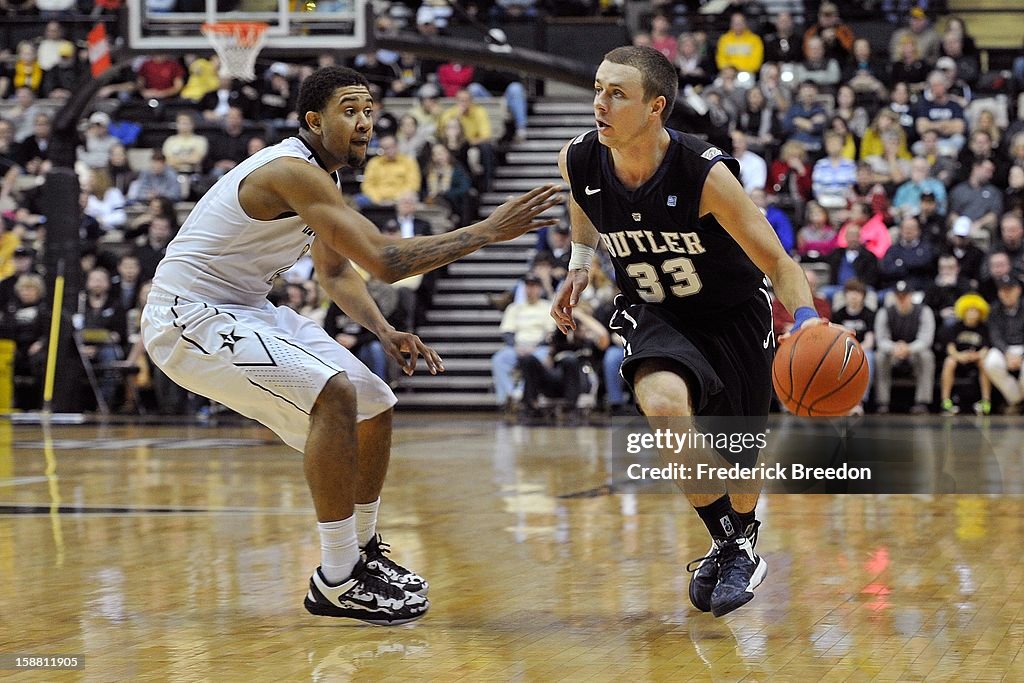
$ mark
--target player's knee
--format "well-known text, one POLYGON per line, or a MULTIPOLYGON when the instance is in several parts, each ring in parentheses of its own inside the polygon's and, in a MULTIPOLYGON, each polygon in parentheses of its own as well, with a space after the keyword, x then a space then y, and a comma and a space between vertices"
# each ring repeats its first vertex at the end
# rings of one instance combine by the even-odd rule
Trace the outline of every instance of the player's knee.
POLYGON ((679 372, 677 365, 655 362, 644 362, 635 374, 635 391, 638 402, 643 413, 650 417, 678 417, 693 415, 692 395, 688 383, 679 372))
POLYGON ((312 413, 314 417, 324 414, 328 414, 332 416, 347 416, 355 418, 357 402, 357 395, 355 387, 344 373, 338 373, 329 380, 321 391, 314 406, 312 413))
POLYGON ((693 414, 689 392, 685 391, 680 394, 656 390, 647 392, 638 397, 641 409, 647 417, 680 417, 689 416, 693 414))

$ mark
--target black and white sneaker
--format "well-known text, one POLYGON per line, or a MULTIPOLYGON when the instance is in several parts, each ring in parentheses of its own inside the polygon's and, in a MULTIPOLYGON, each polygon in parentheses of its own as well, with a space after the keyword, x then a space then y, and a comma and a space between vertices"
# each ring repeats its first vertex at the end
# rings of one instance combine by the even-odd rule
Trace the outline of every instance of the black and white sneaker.
POLYGON ((745 534, 722 543, 718 550, 719 580, 711 595, 711 612, 716 617, 721 617, 742 606, 754 598, 753 591, 763 582, 767 571, 767 564, 753 549, 754 542, 745 534))
POLYGON ((711 546, 706 556, 699 558, 688 563, 687 568, 692 574, 689 586, 689 598, 694 607, 703 612, 711 612, 711 596, 718 582, 719 567, 718 563, 719 545, 713 538, 711 546))
POLYGON ((329 585, 319 566, 310 579, 309 590, 304 601, 305 608, 312 614, 323 616, 352 618, 376 625, 401 625, 422 617, 428 611, 429 603, 425 597, 409 593, 383 580, 369 571, 364 561, 360 559, 354 569, 350 578, 338 585, 329 585))
MULTIPOLYGON (((713 539, 712 544, 706 556, 694 560, 687 564, 687 570, 693 574, 689 586, 689 598, 694 607, 703 612, 712 612, 712 595, 719 581, 721 547, 726 541, 717 541, 713 539)), ((751 547, 756 545, 758 529, 760 525, 760 521, 755 521, 745 528, 744 534, 750 541, 751 547)))
POLYGON ((373 537, 361 550, 366 564, 367 571, 381 579, 410 593, 421 596, 426 596, 430 585, 421 576, 399 565, 385 555, 390 552, 390 546, 382 541, 379 534, 373 537))

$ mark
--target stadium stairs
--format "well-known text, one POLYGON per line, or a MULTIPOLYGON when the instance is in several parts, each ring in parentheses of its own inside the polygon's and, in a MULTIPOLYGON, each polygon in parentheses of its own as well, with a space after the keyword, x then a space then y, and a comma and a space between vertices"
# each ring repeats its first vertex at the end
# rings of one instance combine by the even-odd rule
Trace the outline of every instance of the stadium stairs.
MULTIPOLYGON (((426 314, 426 324, 419 327, 418 332, 422 339, 439 353, 445 362, 446 372, 436 377, 420 372, 412 377, 402 377, 396 392, 402 407, 477 409, 495 408, 490 357, 502 345, 499 329, 502 313, 490 304, 489 296, 512 290, 518 279, 525 273, 536 250, 536 234, 529 233, 512 241, 488 246, 453 263, 438 280, 432 308, 426 314)), ((505 153, 506 161, 497 168, 492 190, 481 197, 481 215, 487 215, 509 197, 548 182, 560 182, 557 154, 564 143, 592 126, 592 108, 588 100, 546 98, 533 104, 526 141, 512 144, 505 153)), ((564 208, 558 207, 550 213, 557 216, 564 215, 564 208)))

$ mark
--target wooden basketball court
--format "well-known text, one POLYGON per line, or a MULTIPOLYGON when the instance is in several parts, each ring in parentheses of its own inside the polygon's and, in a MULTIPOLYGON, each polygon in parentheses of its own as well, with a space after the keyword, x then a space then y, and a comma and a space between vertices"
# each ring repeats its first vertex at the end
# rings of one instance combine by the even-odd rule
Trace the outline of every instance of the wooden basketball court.
MULTIPOLYGON (((310 616, 301 606, 309 574, 319 561, 318 541, 299 456, 257 426, 54 425, 48 439, 39 425, 0 425, 0 654, 11 680, 170 681, 524 680, 907 681, 1024 679, 1024 563, 1020 561, 1024 506, 1019 496, 771 495, 763 499, 759 516, 765 521, 757 548, 769 563, 769 576, 752 603, 720 620, 693 610, 688 601, 686 563, 707 551, 706 533, 680 495, 606 494, 606 428, 532 428, 507 426, 488 416, 399 414, 391 472, 383 498, 381 530, 398 560, 429 578, 432 607, 426 618, 404 627, 381 628, 310 616), (85 657, 80 670, 14 672, 10 657, 17 655, 85 657)), ((1006 490, 1021 491, 1024 478, 1021 432, 1003 421, 998 439, 1017 449, 1017 465, 1004 471, 1006 490)))

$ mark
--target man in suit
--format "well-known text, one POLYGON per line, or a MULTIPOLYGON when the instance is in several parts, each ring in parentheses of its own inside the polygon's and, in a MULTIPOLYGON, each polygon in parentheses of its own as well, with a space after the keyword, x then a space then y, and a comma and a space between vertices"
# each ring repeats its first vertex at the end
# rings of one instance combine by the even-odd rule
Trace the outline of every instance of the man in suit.
POLYGON ((416 216, 416 211, 419 205, 418 197, 415 192, 406 192, 399 196, 395 205, 395 215, 384 222, 381 228, 385 231, 390 231, 392 223, 398 226, 401 236, 405 238, 416 236, 430 235, 432 230, 429 222, 416 216))
MULTIPOLYGON (((395 215, 385 221, 381 227, 383 233, 399 238, 432 235, 432 227, 429 222, 415 215, 419 204, 417 193, 407 192, 398 197, 395 207, 395 215)), ((425 322, 425 313, 430 308, 438 274, 446 269, 442 267, 439 271, 432 271, 416 277, 417 281, 414 287, 411 282, 403 286, 403 281, 395 284, 405 292, 399 292, 407 295, 404 303, 408 316, 405 329, 413 330, 425 322), (407 299, 414 297, 414 302, 407 299)))

